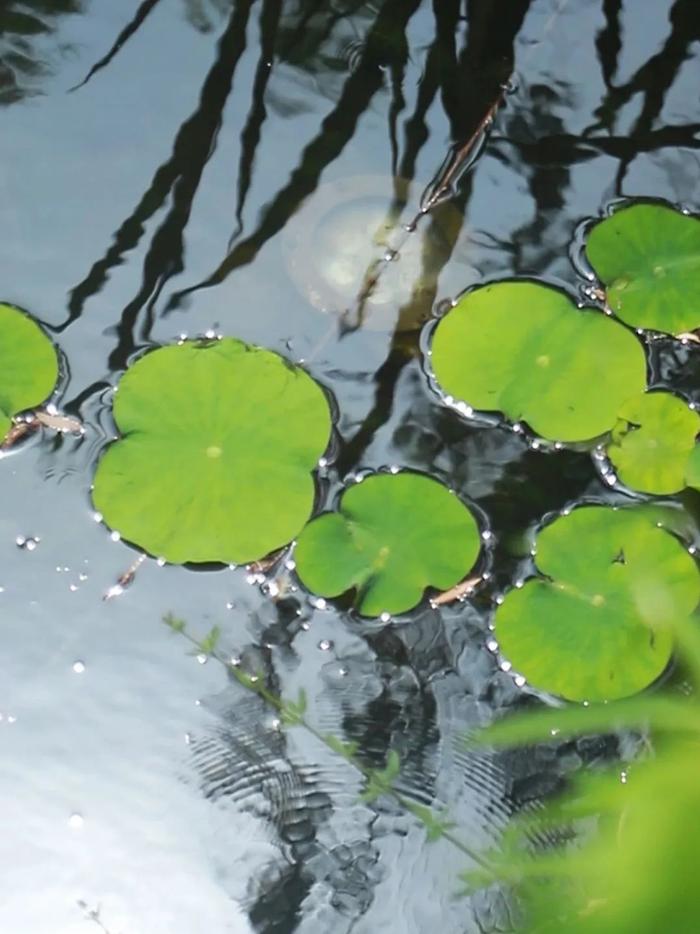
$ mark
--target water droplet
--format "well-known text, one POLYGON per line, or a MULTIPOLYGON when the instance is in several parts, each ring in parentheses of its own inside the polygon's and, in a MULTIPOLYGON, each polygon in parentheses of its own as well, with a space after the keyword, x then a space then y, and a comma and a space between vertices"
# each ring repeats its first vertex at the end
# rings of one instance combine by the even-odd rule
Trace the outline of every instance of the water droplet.
POLYGON ((166 563, 166 559, 161 556, 156 559, 156 563, 158 567, 164 567, 166 563))
POLYGON ((323 651, 327 651, 331 650, 334 646, 333 640, 326 639, 322 639, 318 644, 318 648, 323 651))
POLYGON ((119 532, 115 530, 110 533, 110 539, 114 542, 119 542, 121 538, 121 536, 119 532))
POLYGON ((384 623, 389 623, 391 620, 391 614, 386 611, 385 611, 380 614, 380 621, 384 623))
POLYGON ((504 599, 503 595, 497 595, 495 598, 495 603, 499 606, 503 604, 504 600, 504 599))
POLYGON ((100 524, 103 520, 103 516, 101 512, 97 511, 95 511, 92 516, 94 521, 100 524))
POLYGON ((516 675, 514 679, 514 683, 515 683, 517 687, 521 688, 525 686, 526 680, 524 676, 520 675, 516 675))
POLYGON ((79 574, 79 579, 82 583, 88 579, 88 575, 86 573, 82 572, 80 573, 79 574))
POLYGON ((311 604, 317 609, 322 610, 326 609, 327 605, 326 601, 323 597, 319 597, 311 600, 311 604))
POLYGON ((199 653, 196 657, 197 661, 200 665, 203 665, 207 663, 208 659, 208 655, 207 655, 203 653, 199 653))
POLYGON ((500 667, 501 670, 506 673, 511 671, 512 667, 512 663, 505 660, 501 662, 500 667))
POLYGON ((15 540, 16 545, 20 548, 27 551, 34 551, 40 541, 40 537, 26 536, 18 535, 15 540))
POLYGON ((498 642, 494 639, 490 639, 486 642, 486 646, 489 651, 493 653, 497 652, 498 648, 498 642))
POLYGON ((323 469, 327 467, 328 463, 327 458, 323 457, 320 457, 317 463, 317 466, 321 469, 323 469))
POLYGON ((626 771, 622 770, 620 773, 620 780, 622 784, 626 784, 628 780, 628 775, 626 771))
POLYGON ((73 663, 72 668, 73 672, 80 674, 84 673, 86 669, 86 666, 84 662, 80 660, 77 660, 73 663))
POLYGON ((77 830, 82 828, 84 823, 84 819, 81 814, 77 813, 72 813, 68 819, 68 823, 71 829, 77 830))
POLYGON ((285 563, 285 568, 288 570, 293 571, 296 567, 296 562, 292 559, 288 559, 285 563))
POLYGON ((235 603, 231 601, 227 601, 225 605, 225 608, 230 611, 230 610, 234 609, 235 605, 235 603))
POLYGON ((490 530, 486 530, 482 532, 481 536, 483 541, 487 542, 493 538, 493 534, 490 530))
POLYGON ((393 475, 397 475, 400 471, 400 467, 397 465, 391 465, 389 469, 389 472, 393 475))

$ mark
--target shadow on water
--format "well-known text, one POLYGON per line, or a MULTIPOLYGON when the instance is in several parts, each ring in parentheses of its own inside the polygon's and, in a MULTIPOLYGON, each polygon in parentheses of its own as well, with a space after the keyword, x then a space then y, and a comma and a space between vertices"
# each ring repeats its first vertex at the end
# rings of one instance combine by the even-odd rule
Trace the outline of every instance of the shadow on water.
MULTIPOLYGON (((544 453, 510 430, 460 420, 427 387, 419 350, 418 287, 425 317, 458 290, 497 273, 572 278, 565 249, 577 224, 617 194, 656 194, 657 166, 677 150, 692 162, 700 148, 700 108, 674 99, 690 65, 697 76, 700 27, 696 0, 671 0, 657 5, 661 30, 651 52, 639 50, 631 24, 639 9, 620 0, 499 0, 294 0, 186 0, 178 4, 134 0, 114 14, 88 58, 62 36, 65 22, 100 22, 106 7, 77 0, 13 0, 0 6, 0 115, 9 117, 54 95, 103 127, 89 103, 101 108, 104 78, 120 83, 138 55, 143 88, 155 80, 150 63, 169 28, 201 56, 181 65, 200 85, 168 125, 139 101, 132 125, 154 118, 159 143, 109 203, 109 221, 79 255, 79 267, 58 228, 38 258, 57 252, 71 275, 66 312, 52 328, 62 341, 87 339, 84 357, 104 352, 108 367, 72 383, 70 411, 86 411, 92 452, 111 434, 103 395, 143 343, 163 339, 171 312, 190 316, 195 332, 240 286, 242 310, 278 300, 281 311, 259 328, 241 312, 225 329, 276 347, 293 327, 292 342, 317 348, 306 362, 339 400, 338 450, 329 481, 335 485, 357 470, 401 463, 447 482, 482 509, 494 534, 495 583, 506 587, 519 557, 512 542, 545 514, 584 498, 612 501, 585 453, 544 453), (326 321, 295 294, 274 247, 327 181, 386 172, 386 217, 395 218, 398 205, 415 209, 404 235, 421 241, 414 289, 387 329, 369 330, 363 294, 326 321), (432 198, 449 201, 459 220, 446 233, 438 270, 431 267, 427 242, 438 235, 437 211, 421 210, 432 198), (55 76, 73 55, 81 66, 65 85, 55 76), (445 295, 445 274, 461 262, 458 289, 445 295), (504 92, 514 72, 520 88, 504 92)), ((164 568, 169 584, 140 582, 111 616, 145 653, 160 694, 172 693, 171 672, 158 675, 160 659, 138 613, 142 597, 154 618, 175 598, 203 625, 227 608, 231 653, 243 644, 276 691, 309 690, 310 714, 323 730, 356 743, 363 763, 381 768, 392 748, 401 752, 403 791, 421 803, 447 804, 480 846, 492 843, 512 814, 560 786, 569 770, 617 753, 617 747, 582 743, 490 757, 464 752, 460 734, 529 701, 484 646, 491 606, 483 594, 464 607, 424 608, 379 630, 337 609, 322 611, 303 603, 300 593, 273 602, 231 574, 164 568)), ((422 833, 384 803, 360 804, 361 780, 346 765, 279 725, 234 682, 221 685, 206 668, 174 668, 176 693, 187 694, 172 734, 193 716, 192 683, 205 676, 208 694, 187 751, 198 803, 216 810, 216 831, 235 830, 206 865, 230 903, 242 904, 256 932, 397 931, 413 934, 439 921, 447 934, 510 929, 506 908, 450 900, 449 857, 425 858, 422 833), (237 839, 239 811, 258 821, 245 846, 237 839)), ((687 393, 697 393, 698 353, 661 342, 653 348, 653 384, 673 378, 687 393)), ((119 641, 85 610, 46 608, 45 631, 60 622, 60 639, 101 637, 113 652, 119 641)), ((44 611, 26 598, 34 581, 12 545, 2 573, 25 582, 9 619, 44 611)), ((101 702, 109 712, 139 690, 128 654, 101 702)), ((70 479, 87 479, 93 464, 67 441, 54 446, 70 479)), ((40 223, 20 223, 31 200, 26 193, 11 203, 14 229, 29 253, 40 223)), ((130 739, 141 737, 143 708, 157 720, 160 700, 150 695, 126 717, 130 739)), ((117 550, 91 519, 82 486, 73 511, 90 523, 84 539, 117 550)), ((85 147, 74 125, 66 125, 72 138, 57 172, 85 147)), ((73 541, 74 558, 51 558, 57 574, 86 559, 73 541)), ((110 550, 102 565, 112 575, 125 554, 110 550)), ((45 304, 63 308, 62 280, 45 304)), ((21 503, 33 505, 29 480, 18 470, 12 480, 29 484, 21 503)), ((71 175, 66 198, 78 200, 83 191, 71 175)), ((42 494, 57 468, 44 466, 42 494)), ((2 517, 5 539, 19 520, 2 517)), ((123 146, 123 126, 106 142, 123 146)), ((95 727, 83 745, 100 744, 95 727)), ((55 703, 67 688, 57 680, 55 703)), ((62 726, 71 743, 73 724, 62 726)))

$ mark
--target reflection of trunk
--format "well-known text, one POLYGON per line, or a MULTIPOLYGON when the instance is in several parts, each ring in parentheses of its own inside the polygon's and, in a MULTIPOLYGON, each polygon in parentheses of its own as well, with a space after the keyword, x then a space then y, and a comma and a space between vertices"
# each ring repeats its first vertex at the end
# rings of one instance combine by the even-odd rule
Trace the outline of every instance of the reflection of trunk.
POLYGON ((392 54, 386 38, 404 31, 409 20, 420 4, 420 0, 387 0, 367 34, 363 51, 359 64, 346 81, 337 104, 323 121, 318 133, 304 148, 299 162, 286 185, 278 191, 265 207, 260 224, 247 238, 240 240, 208 278, 192 287, 172 296, 167 306, 168 310, 176 307, 187 294, 219 284, 238 268, 250 264, 265 244, 281 230, 306 197, 315 191, 323 171, 338 157, 354 134, 359 119, 364 114, 377 91, 383 86, 384 78, 381 67, 392 54))
POLYGON ((74 91, 88 83, 95 73, 108 66, 124 45, 137 31, 160 0, 143 0, 133 17, 121 31, 114 43, 106 55, 92 66, 84 79, 70 90, 74 91))
MULTIPOLYGON (((449 192, 456 194, 453 187, 479 144, 481 136, 495 114, 503 95, 503 89, 512 74, 515 41, 529 6, 530 0, 496 3, 491 0, 466 0, 469 29, 467 42, 453 68, 442 69, 443 102, 451 123, 453 146, 430 188, 423 208, 429 208, 449 192)), ((352 437, 344 442, 338 461, 338 469, 341 476, 358 465, 377 432, 391 417, 396 386, 406 364, 417 355, 416 341, 408 347, 401 328, 405 326, 405 311, 401 308, 386 360, 375 374, 375 400, 371 411, 352 437)), ((438 33, 444 37, 445 8, 435 5, 438 33)), ((462 206, 464 210, 469 196, 465 194, 462 206)), ((454 248, 457 236, 450 246, 454 248)))

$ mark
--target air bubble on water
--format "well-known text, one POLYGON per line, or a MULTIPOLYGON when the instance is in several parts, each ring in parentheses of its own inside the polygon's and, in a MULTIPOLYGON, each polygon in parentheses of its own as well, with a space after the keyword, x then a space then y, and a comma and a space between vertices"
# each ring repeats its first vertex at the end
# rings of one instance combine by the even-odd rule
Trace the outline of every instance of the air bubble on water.
POLYGON ((692 409, 690 410, 695 411, 697 408, 698 407, 696 403, 694 402, 690 402, 689 405, 689 409, 692 409))
POLYGON ((187 732, 184 735, 184 741, 186 745, 190 745, 192 740, 192 736, 191 733, 187 732))
POLYGON ((395 475, 399 473, 401 468, 397 465, 391 465, 389 469, 390 474, 395 475))
POLYGON ((489 530, 486 530, 481 533, 481 537, 484 542, 486 542, 490 541, 493 537, 493 533, 489 530))
POLYGON ((342 677, 345 677, 348 673, 348 672, 347 668, 341 666, 338 670, 338 674, 342 677))
POLYGON ((644 330, 641 328, 636 328, 635 330, 637 334, 637 335, 641 336, 644 334, 644 330))
POLYGON ((384 254, 383 258, 385 262, 392 262, 399 257, 398 251, 391 249, 387 249, 384 254))
POLYGON ((550 729, 550 735, 554 737, 556 737, 560 732, 561 731, 557 728, 554 728, 550 729))
POLYGON ((563 444, 558 441, 554 443, 554 449, 557 451, 561 451, 563 448, 563 444))
POLYGON ((93 512, 92 517, 95 522, 100 523, 103 521, 103 516, 101 512, 97 511, 93 512))
POLYGON ((611 486, 615 485, 617 481, 617 475, 613 472, 609 472, 611 473, 606 474, 604 478, 606 483, 611 486))
POLYGON ((266 592, 269 597, 273 598, 279 595, 280 591, 279 585, 273 580, 268 582, 265 588, 266 592))
POLYGON ((471 417, 474 413, 474 408, 463 401, 460 401, 456 407, 460 414, 466 417, 471 417))
POLYGON ((518 579, 515 583, 515 588, 518 589, 522 589, 524 585, 524 581, 522 579, 518 579))
POLYGON ((34 551, 40 541, 40 537, 26 536, 18 535, 15 540, 16 545, 23 550, 34 551))
POLYGON ((454 405, 455 401, 454 397, 451 395, 446 395, 444 400, 446 404, 450 406, 454 405))
POLYGON ((288 559, 285 563, 285 568, 288 570, 293 571, 296 567, 296 562, 292 559, 288 559))
POLYGON ((584 700, 582 703, 584 707, 586 707, 590 706, 590 702, 588 700, 584 700))
POLYGON ((110 533, 110 539, 114 542, 119 542, 121 538, 121 536, 119 532, 115 530, 110 533))
POLYGON ((561 511, 560 515, 563 517, 567 516, 571 514, 571 508, 569 507, 564 507, 561 511))
POLYGON ((495 598, 495 603, 499 606, 503 604, 504 600, 504 599, 503 595, 497 595, 495 598))
POLYGON ((491 575, 490 571, 485 571, 482 575, 482 580, 486 581, 486 580, 490 579, 491 575))
POLYGON ((227 601, 225 605, 225 608, 230 611, 230 610, 234 609, 235 605, 235 603, 231 601, 227 601))
POLYGON ((256 674, 253 674, 249 675, 249 680, 251 683, 255 683, 259 681, 259 676, 256 674))
POLYGON ((77 576, 79 576, 79 580, 82 582, 86 581, 88 579, 88 575, 86 573, 82 572, 77 576))
POLYGON ((358 484, 362 482, 364 478, 362 474, 356 474, 353 479, 356 484, 358 484))
MULTIPOLYGON (((695 545, 690 545, 688 548, 688 553, 691 555, 695 555, 697 550, 695 545)), ((2 588, 0 588, 1 592, 2 588)))
POLYGON ((72 813, 68 819, 68 823, 71 829, 77 830, 82 828, 84 823, 84 819, 81 814, 77 813, 72 813))
POLYGON ((498 642, 494 639, 489 639, 486 643, 487 650, 494 653, 498 651, 498 642))
POLYGON ((232 571, 238 570, 237 569, 238 566, 235 563, 229 563, 228 565, 228 569, 232 571))
POLYGON ((327 467, 328 463, 327 458, 323 457, 320 457, 317 463, 317 466, 321 469, 323 469, 327 467))
POLYGON ((209 340, 212 340, 216 338, 216 331, 213 329, 208 329, 205 333, 205 338, 209 340))
POLYGON ((181 332, 178 337, 178 343, 181 344, 185 342, 187 340, 188 336, 187 332, 181 332))
POLYGON ((511 671, 512 667, 512 663, 506 660, 505 660, 500 663, 500 668, 503 672, 507 673, 511 671))
POLYGON ((520 688, 524 687, 526 683, 526 678, 521 675, 516 675, 514 679, 515 685, 520 688))
POLYGON ((69 585, 69 590, 72 592, 77 592, 79 588, 77 587, 79 586, 73 583, 69 585))
POLYGON ((310 627, 310 625, 308 621, 305 621, 301 622, 300 627, 303 631, 309 631, 310 627))
POLYGON ((517 422, 513 424, 512 428, 513 432, 518 433, 522 433, 523 429, 523 427, 521 423, 517 422))
POLYGON ((156 558, 156 563, 158 567, 164 567, 166 563, 166 559, 164 557, 160 556, 156 558))
POLYGON ((627 771, 623 770, 620 773, 620 781, 622 784, 626 784, 628 780, 628 776, 627 771))
POLYGON ((529 447, 533 450, 539 450, 541 446, 541 442, 539 440, 535 439, 530 442, 529 447))
POLYGON ((240 656, 235 656, 235 655, 230 657, 229 662, 230 666, 234 668, 238 668, 241 664, 241 660, 240 656))
POLYGON ((380 615, 380 621, 383 623, 389 623, 391 620, 391 615, 388 611, 383 611, 380 615))
POLYGON ((334 646, 333 640, 325 639, 321 639, 318 644, 318 648, 323 651, 327 651, 331 650, 334 646))
POLYGON ((208 659, 208 655, 204 653, 198 653, 196 656, 197 662, 201 665, 203 665, 207 663, 208 659))
POLYGON ((314 607, 319 610, 325 610, 327 606, 326 600, 322 596, 317 598, 312 598, 311 602, 314 607))
POLYGON ((76 660, 72 666, 72 670, 77 674, 81 674, 85 672, 86 668, 85 663, 81 660, 76 660))

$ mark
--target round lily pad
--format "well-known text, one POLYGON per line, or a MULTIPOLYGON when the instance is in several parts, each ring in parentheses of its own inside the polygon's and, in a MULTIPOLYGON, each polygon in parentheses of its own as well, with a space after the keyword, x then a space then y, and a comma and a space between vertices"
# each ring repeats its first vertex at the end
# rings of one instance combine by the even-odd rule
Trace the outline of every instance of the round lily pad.
POLYGON ((37 406, 45 401, 54 389, 59 373, 57 353, 53 344, 36 323, 27 315, 13 306, 0 303, 0 444, 10 428, 12 416, 23 410, 37 406))
POLYGON ((356 591, 355 606, 365 616, 377 616, 384 612, 397 613, 411 609, 419 602, 429 586, 445 591, 467 575, 481 550, 478 525, 469 509, 443 485, 427 476, 407 472, 398 474, 374 474, 343 493, 338 512, 324 514, 309 523, 299 537, 295 555, 299 577, 308 589, 325 597, 335 597, 352 589, 356 591))
POLYGON ((620 209, 594 226, 587 237, 586 254, 596 273, 605 287, 608 305, 619 318, 633 326, 673 334, 688 332, 700 326, 700 220, 658 203, 638 203, 620 209))
POLYGON ((500 281, 468 291, 437 325, 432 342, 432 366, 441 390, 479 410, 503 412, 512 421, 524 420, 538 435, 557 441, 584 441, 602 435, 614 426, 621 403, 646 386, 646 366, 643 350, 637 338, 620 324, 593 310, 580 311, 563 291, 531 281, 500 281))
POLYGON ((671 494, 685 488, 689 458, 695 447, 695 440, 700 430, 700 417, 682 400, 668 392, 655 391, 642 394, 627 401, 620 410, 618 423, 612 434, 612 440, 607 449, 609 457, 623 483, 633 489, 656 494, 671 494))
POLYGON ((312 512, 316 490, 311 472, 330 440, 331 416, 324 392, 305 372, 274 353, 231 339, 187 343, 156 349, 140 359, 122 376, 114 402, 114 416, 122 438, 110 445, 97 467, 92 500, 108 524, 133 544, 172 562, 245 562, 262 557, 289 542, 300 531, 312 512))
POLYGON ((631 695, 651 684, 666 669, 672 650, 671 623, 690 617, 700 602, 700 577, 697 566, 682 544, 665 530, 656 526, 642 510, 617 510, 601 506, 583 506, 543 528, 537 539, 536 564, 546 579, 535 579, 510 592, 496 612, 496 635, 503 655, 537 688, 576 701, 604 701, 631 695))

